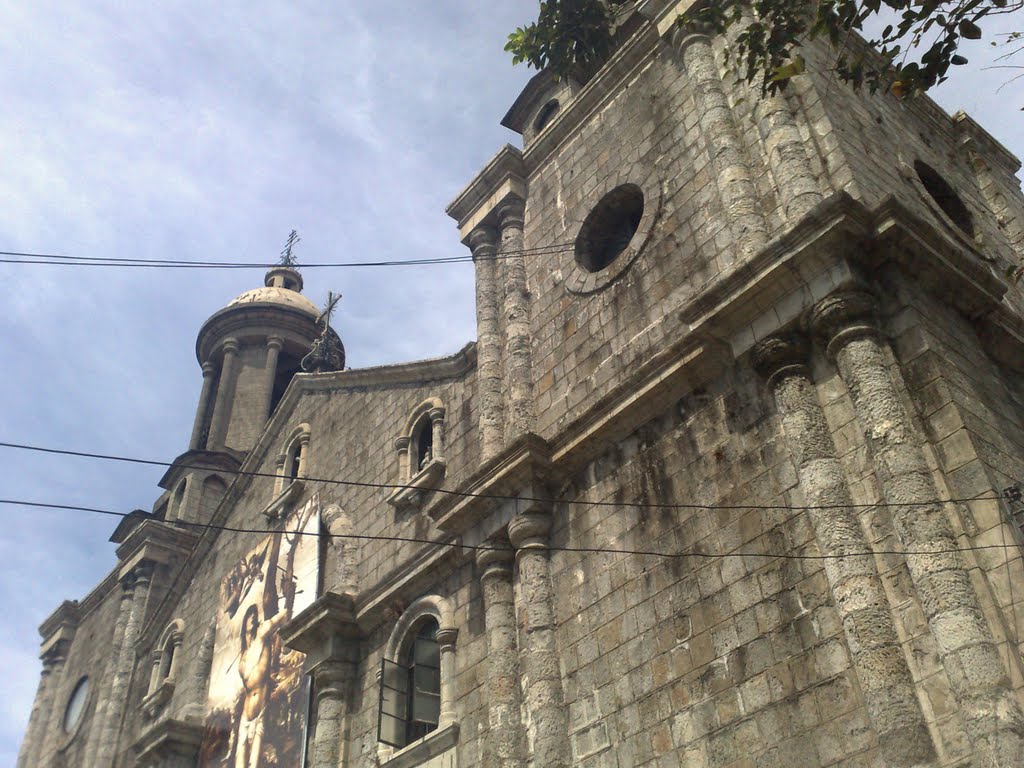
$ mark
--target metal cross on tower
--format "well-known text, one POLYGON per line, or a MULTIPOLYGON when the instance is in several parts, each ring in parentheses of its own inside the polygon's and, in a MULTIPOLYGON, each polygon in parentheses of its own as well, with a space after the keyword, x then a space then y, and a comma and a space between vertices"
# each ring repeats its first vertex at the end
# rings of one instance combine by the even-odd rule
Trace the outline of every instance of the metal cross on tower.
POLYGON ((301 239, 298 235, 296 230, 292 229, 286 241, 285 247, 281 252, 279 263, 283 266, 297 267, 297 259, 293 254, 293 248, 301 239))
POLYGON ((322 320, 324 323, 324 333, 326 334, 330 326, 330 322, 334 309, 342 297, 342 294, 335 294, 329 290, 326 303, 317 320, 318 324, 322 320))

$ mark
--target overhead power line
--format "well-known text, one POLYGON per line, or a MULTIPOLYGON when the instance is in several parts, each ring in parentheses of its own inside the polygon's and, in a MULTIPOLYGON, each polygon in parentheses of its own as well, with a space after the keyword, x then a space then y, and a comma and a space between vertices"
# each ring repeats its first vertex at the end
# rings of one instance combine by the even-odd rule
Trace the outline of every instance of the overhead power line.
MULTIPOLYGON (((440 488, 428 489, 434 493, 464 498, 477 498, 502 501, 530 502, 550 504, 568 504, 597 507, 656 509, 723 510, 811 510, 931 506, 938 504, 976 502, 980 497, 958 499, 932 500, 916 502, 857 504, 808 505, 800 506, 784 504, 776 505, 725 505, 715 504, 640 502, 563 499, 542 497, 479 493, 440 488)), ((152 466, 210 470, 208 466, 161 461, 140 458, 6 442, 0 442, 0 448, 4 448, 49 454, 152 466)), ((330 478, 316 478, 307 476, 302 478, 305 482, 393 491, 413 487, 408 485, 330 478)), ((217 472, 239 476, 277 479, 280 475, 265 472, 217 469, 217 472)))
MULTIPOLYGON (((734 557, 753 557, 769 559, 804 560, 819 561, 878 555, 930 555, 972 551, 986 551, 996 549, 1007 549, 1010 545, 1004 543, 929 550, 876 550, 835 554, 801 554, 766 552, 740 552, 714 553, 691 550, 676 553, 639 549, 619 549, 603 547, 574 547, 549 544, 544 548, 549 551, 588 554, 607 554, 656 557, 674 559, 689 557, 716 560, 734 557)), ((486 545, 471 545, 456 541, 443 541, 416 537, 300 531, 288 531, 282 529, 239 527, 177 520, 172 523, 177 526, 222 532, 245 534, 321 536, 333 539, 423 544, 431 546, 479 551, 495 551, 503 548, 486 545)), ((100 508, 12 499, 0 499, 0 504, 5 505, 82 512, 115 517, 124 519, 131 514, 100 508)))
MULTIPOLYGON (((26 252, 0 251, 0 263, 81 267, 110 267, 188 269, 267 269, 270 265, 263 262, 234 262, 210 260, 186 260, 73 256, 26 252)), ((467 254, 457 256, 417 259, 298 264, 301 269, 326 268, 416 266, 473 262, 477 258, 498 260, 520 255, 551 255, 575 249, 575 243, 560 243, 551 245, 502 251, 489 256, 477 257, 467 254)))

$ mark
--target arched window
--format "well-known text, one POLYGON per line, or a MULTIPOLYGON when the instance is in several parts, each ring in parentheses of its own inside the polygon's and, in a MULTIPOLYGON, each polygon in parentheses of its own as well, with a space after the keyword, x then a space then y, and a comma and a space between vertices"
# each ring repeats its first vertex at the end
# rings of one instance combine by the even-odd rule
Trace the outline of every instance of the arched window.
POLYGON ((414 451, 410 458, 411 467, 415 467, 417 472, 423 470, 434 457, 433 444, 433 425, 428 415, 425 414, 420 420, 414 430, 410 448, 414 451))
POLYGON ((415 601, 406 611, 396 625, 386 648, 379 675, 380 695, 378 734, 384 760, 391 756, 391 749, 416 749, 413 745, 419 742, 430 745, 431 755, 455 746, 459 729, 455 721, 454 692, 455 645, 458 633, 453 624, 453 613, 447 600, 437 596, 428 596, 415 601))
POLYGON ((275 491, 274 497, 262 513, 269 519, 276 519, 286 513, 289 506, 301 493, 307 471, 309 454, 310 428, 308 424, 304 423, 295 428, 290 434, 281 453, 277 459, 275 491))
POLYGON ((285 468, 285 473, 286 481, 294 481, 300 477, 300 472, 303 456, 303 443, 297 440, 290 448, 286 457, 285 468))
POLYGON ((150 718, 156 717, 171 697, 174 690, 180 658, 180 649, 183 639, 184 623, 179 619, 171 623, 163 632, 151 656, 151 672, 148 692, 142 703, 144 714, 150 718))
POLYGON ((422 402, 411 412, 401 433, 393 442, 398 454, 398 482, 402 487, 396 489, 388 498, 388 502, 398 509, 410 507, 418 508, 422 505, 426 491, 439 486, 445 472, 445 409, 441 401, 435 397, 422 402))
POLYGON ((441 698, 440 653, 437 637, 439 623, 432 617, 425 617, 408 637, 399 662, 384 660, 382 668, 380 721, 380 740, 392 746, 403 747, 422 738, 437 728, 439 723, 441 698))

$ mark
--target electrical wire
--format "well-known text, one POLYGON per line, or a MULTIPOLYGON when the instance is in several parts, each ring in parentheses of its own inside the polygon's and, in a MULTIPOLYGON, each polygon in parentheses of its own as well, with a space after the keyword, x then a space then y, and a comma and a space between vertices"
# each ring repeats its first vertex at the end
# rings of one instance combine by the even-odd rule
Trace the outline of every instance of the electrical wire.
MULTIPOLYGON (((684 503, 659 503, 582 500, 480 493, 440 488, 433 488, 430 492, 454 497, 552 504, 570 504, 597 507, 625 507, 649 509, 730 510, 813 510, 932 506, 938 504, 975 502, 979 497, 898 503, 807 505, 801 506, 785 505, 727 505, 684 503)), ((0 442, 0 448, 4 448, 49 454, 152 466, 209 470, 208 466, 161 461, 140 458, 6 442, 0 442)), ((414 488, 410 485, 328 478, 303 477, 304 482, 394 491, 414 488)), ((277 479, 280 475, 266 472, 218 469, 220 473, 248 477, 261 477, 277 479)))
MULTIPOLYGON (((549 551, 588 554, 605 554, 658 557, 675 559, 690 557, 718 560, 733 557, 751 557, 792 560, 830 560, 877 555, 932 555, 1006 548, 1010 545, 996 544, 929 550, 879 550, 818 555, 764 552, 742 552, 712 553, 692 550, 676 553, 637 549, 618 549, 595 547, 571 547, 548 544, 543 548, 549 551)), ((486 545, 471 545, 456 541, 443 541, 414 537, 361 534, 348 534, 307 531, 289 531, 282 529, 240 527, 177 520, 172 523, 177 526, 224 532, 244 534, 322 536, 334 539, 420 544, 477 551, 504 551, 504 548, 486 545)), ((125 518, 133 514, 99 508, 11 499, 0 499, 0 505, 18 506, 90 513, 121 518, 125 518)))
MULTIPOLYGON (((177 269, 267 269, 275 266, 260 262, 237 262, 106 257, 88 257, 26 252, 0 251, 1 263, 33 265, 71 266, 80 267, 123 267, 177 269)), ((415 266, 460 263, 471 263, 476 260, 498 260, 520 255, 550 255, 575 249, 575 243, 558 243, 549 245, 503 251, 484 256, 465 255, 419 259, 320 263, 300 264, 299 269, 320 268, 386 267, 399 266, 415 266)))

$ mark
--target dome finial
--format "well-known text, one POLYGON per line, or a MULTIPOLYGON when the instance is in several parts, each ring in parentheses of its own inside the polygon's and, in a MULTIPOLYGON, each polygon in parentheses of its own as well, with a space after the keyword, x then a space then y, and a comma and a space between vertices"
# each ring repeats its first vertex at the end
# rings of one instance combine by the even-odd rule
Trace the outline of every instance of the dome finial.
POLYGON ((293 250, 301 239, 298 235, 297 231, 293 229, 289 234, 277 264, 269 268, 265 277, 265 285, 269 287, 278 287, 301 292, 303 285, 303 281, 298 269, 298 262, 293 250))
POLYGON ((296 230, 292 229, 286 241, 285 247, 281 252, 279 265, 297 268, 298 264, 297 259, 293 253, 293 247, 302 240, 298 235, 296 230))

